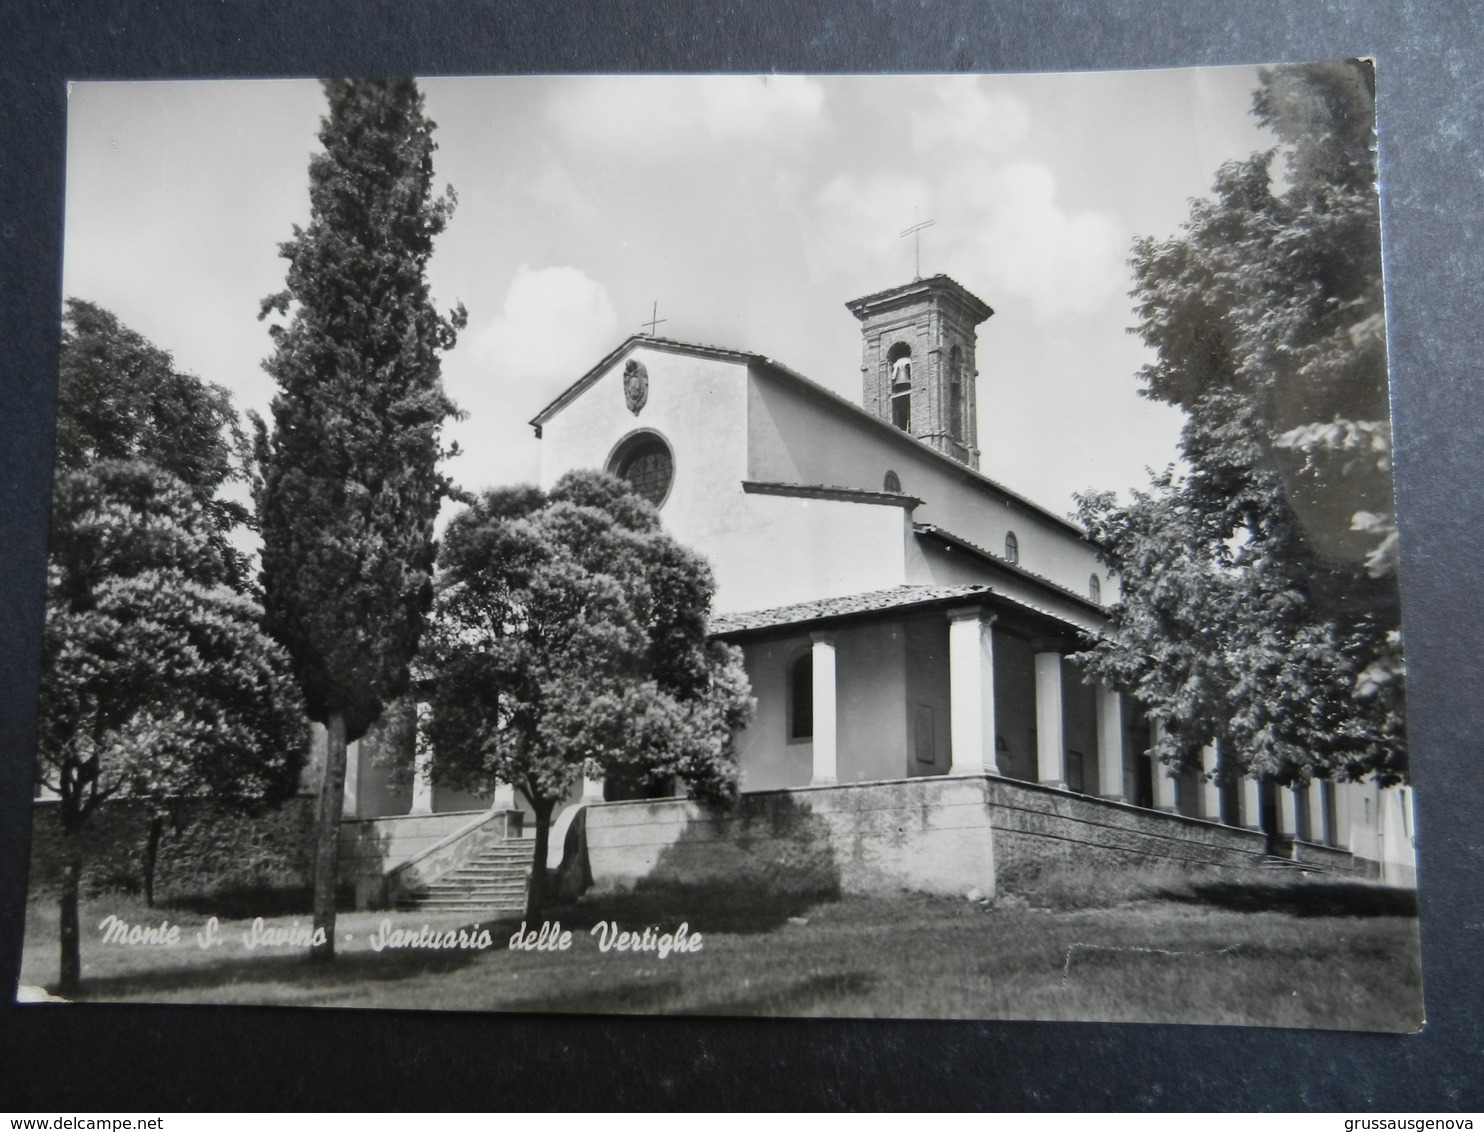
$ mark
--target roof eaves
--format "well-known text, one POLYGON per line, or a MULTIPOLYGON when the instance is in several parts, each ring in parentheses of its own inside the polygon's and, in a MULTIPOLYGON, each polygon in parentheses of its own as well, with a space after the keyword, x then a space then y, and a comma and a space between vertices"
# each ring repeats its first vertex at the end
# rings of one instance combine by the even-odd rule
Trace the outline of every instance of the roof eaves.
POLYGON ((668 352, 687 353, 759 366, 797 384, 807 392, 848 413, 898 444, 910 446, 952 469, 968 482, 993 489, 1015 504, 1061 527, 1087 542, 1089 537, 1080 526, 1021 495, 877 417, 853 402, 782 363, 765 355, 726 348, 657 337, 641 333, 630 336, 548 404, 528 422, 539 434, 543 424, 590 386, 623 353, 637 343, 668 352))
POLYGON ((1062 585, 995 554, 991 551, 934 524, 913 523, 914 534, 935 539, 948 545, 965 550, 993 564, 1040 586, 1054 591, 1057 595, 1073 601, 1089 610, 1106 617, 1107 608, 1062 585))
POLYGON ((940 288, 946 284, 957 292, 956 298, 972 307, 981 322, 995 314, 991 307, 957 280, 943 273, 939 273, 932 276, 916 279, 909 283, 888 288, 851 300, 844 305, 858 317, 866 307, 900 297, 904 298, 918 292, 940 288))
POLYGON ((694 343, 638 333, 627 338, 538 412, 528 423, 539 433, 542 425, 595 382, 619 357, 636 344, 673 353, 685 353, 734 361, 746 364, 759 359, 758 355, 716 346, 694 343))
POLYGON ((923 500, 904 493, 889 492, 829 485, 811 485, 769 481, 757 481, 743 480, 742 485, 744 493, 803 498, 810 498, 900 506, 910 511, 923 504, 923 500))

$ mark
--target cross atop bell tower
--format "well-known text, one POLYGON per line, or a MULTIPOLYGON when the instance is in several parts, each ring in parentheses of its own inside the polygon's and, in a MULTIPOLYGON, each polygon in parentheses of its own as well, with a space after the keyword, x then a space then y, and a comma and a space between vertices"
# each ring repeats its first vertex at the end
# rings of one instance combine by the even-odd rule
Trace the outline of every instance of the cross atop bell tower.
POLYGON ((977 470, 980 456, 977 444, 976 327, 995 313, 989 306, 947 275, 940 274, 847 302, 847 308, 861 321, 863 337, 863 407, 941 452, 977 470))

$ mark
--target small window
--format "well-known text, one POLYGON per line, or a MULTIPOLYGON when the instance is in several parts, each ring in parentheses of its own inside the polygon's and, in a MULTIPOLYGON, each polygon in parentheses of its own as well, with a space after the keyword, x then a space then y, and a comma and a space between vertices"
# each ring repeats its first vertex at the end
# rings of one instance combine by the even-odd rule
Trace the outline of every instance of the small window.
POLYGON ((883 491, 891 493, 901 493, 903 489, 899 476, 895 471, 889 470, 885 476, 883 484, 883 491))
POLYGON ((789 669, 789 739, 807 739, 812 737, 813 725, 813 712, 812 695, 813 691, 812 652, 806 652, 794 660, 789 669))
POLYGON ((1005 537, 1004 548, 1004 557, 1006 561, 1012 564, 1018 564, 1019 558, 1019 549, 1017 536, 1013 532, 1007 532, 1005 537))
POLYGON ((1102 599, 1101 594, 1101 583, 1098 575, 1095 573, 1090 575, 1088 591, 1090 599, 1095 603, 1101 604, 1102 599))

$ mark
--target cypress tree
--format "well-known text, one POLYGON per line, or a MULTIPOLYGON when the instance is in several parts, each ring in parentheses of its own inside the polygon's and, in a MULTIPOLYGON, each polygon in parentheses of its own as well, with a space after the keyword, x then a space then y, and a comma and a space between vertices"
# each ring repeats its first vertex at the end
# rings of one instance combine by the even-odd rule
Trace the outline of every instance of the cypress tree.
POLYGON ((279 248, 289 265, 285 290, 264 300, 262 315, 283 315, 287 323, 269 328, 277 350, 264 366, 278 383, 271 436, 259 421, 257 505, 263 542, 261 573, 268 627, 290 652, 311 719, 324 724, 328 739, 317 819, 313 926, 324 929, 324 943, 313 947, 316 958, 333 958, 338 845, 348 744, 362 736, 392 698, 404 691, 432 596, 435 516, 451 485, 439 472, 441 425, 457 411, 441 389, 439 353, 452 347, 466 317, 461 306, 445 318, 430 303, 425 266, 455 204, 451 187, 436 199, 432 192, 433 123, 424 116, 422 95, 412 79, 326 81, 329 109, 318 136, 324 148, 310 162, 311 220, 279 248))

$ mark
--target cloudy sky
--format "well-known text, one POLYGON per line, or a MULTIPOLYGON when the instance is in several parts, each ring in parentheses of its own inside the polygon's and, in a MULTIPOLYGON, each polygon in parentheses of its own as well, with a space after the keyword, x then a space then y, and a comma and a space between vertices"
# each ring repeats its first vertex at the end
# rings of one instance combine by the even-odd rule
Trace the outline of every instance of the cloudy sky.
MULTIPOLYGON (((449 430, 465 451, 450 470, 469 489, 535 478, 539 446, 526 422, 539 408, 648 319, 657 302, 661 335, 763 353, 859 402, 861 338, 845 301, 912 279, 914 242, 897 234, 919 219, 936 222, 921 234, 921 273, 949 273, 997 310, 979 332, 982 470, 1061 515, 1078 489, 1142 486, 1145 468, 1173 460, 1178 415, 1136 397, 1143 346, 1130 334, 1128 250, 1136 235, 1172 235, 1222 162, 1273 144, 1249 116, 1254 69, 1220 70, 991 77, 563 77, 423 80, 428 113, 437 124, 436 178, 456 189, 460 204, 429 268, 439 306, 465 303, 471 324, 444 362, 445 384, 469 417, 449 430)), ((76 83, 70 93, 64 293, 100 303, 175 357, 179 366, 232 389, 240 407, 266 412, 274 387, 259 365, 270 349, 258 301, 284 284, 277 244, 308 219, 307 165, 325 102, 316 82, 76 83)))

